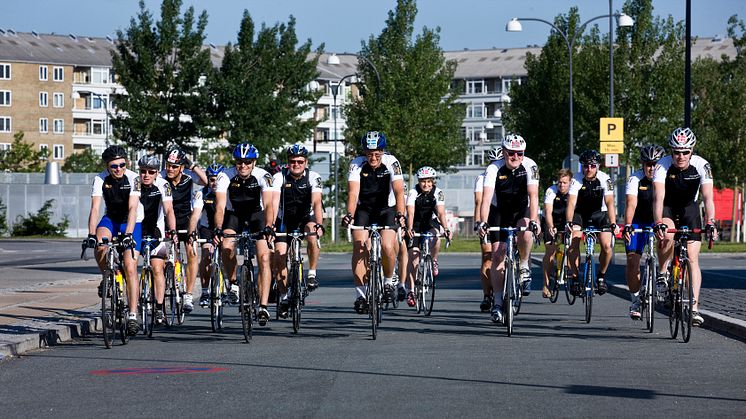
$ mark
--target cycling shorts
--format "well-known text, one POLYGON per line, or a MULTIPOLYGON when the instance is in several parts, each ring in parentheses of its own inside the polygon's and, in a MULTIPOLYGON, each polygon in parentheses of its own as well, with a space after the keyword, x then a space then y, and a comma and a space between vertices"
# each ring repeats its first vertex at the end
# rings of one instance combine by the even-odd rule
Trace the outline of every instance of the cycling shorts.
MULTIPOLYGON (((121 223, 116 223, 111 220, 107 215, 104 215, 101 220, 97 225, 97 229, 102 227, 105 228, 111 232, 112 237, 116 237, 120 235, 124 235, 127 227, 127 222, 121 223)), ((141 247, 142 228, 140 222, 136 222, 132 235, 133 240, 135 244, 135 249, 140 249, 141 247)))
MULTIPOLYGON (((662 214, 664 218, 671 218, 674 222, 674 226, 668 226, 668 228, 679 228, 683 226, 686 226, 691 229, 702 229, 702 219, 699 210, 699 206, 696 202, 692 202, 681 208, 675 208, 668 206, 664 206, 662 214)), ((693 241, 701 241, 701 234, 690 234, 689 239, 693 241)), ((674 239, 678 239, 679 235, 677 234, 674 239)))
MULTIPOLYGON (((286 233, 296 231, 294 230, 304 231, 307 224, 312 222, 310 214, 305 214, 299 218, 293 217, 287 217, 283 220, 277 217, 275 224, 277 232, 281 232, 286 233)), ((286 243, 290 243, 291 238, 287 236, 281 236, 276 238, 275 242, 286 243)))
POLYGON ((396 226, 395 217, 395 207, 391 207, 386 207, 381 209, 361 207, 357 208, 354 215, 354 225, 359 226, 369 226, 375 224, 382 226, 396 226))
MULTIPOLYGON (((264 216, 264 211, 259 211, 249 215, 240 215, 240 216, 232 211, 225 211, 225 219, 223 225, 223 230, 232 230, 237 233, 241 233, 245 230, 247 230, 251 233, 257 233, 262 231, 265 227, 264 216)), ((256 239, 259 240, 267 240, 263 237, 256 239)))
MULTIPOLYGON (((516 227, 519 221, 525 218, 529 218, 530 213, 528 206, 515 209, 516 208, 503 208, 499 209, 491 205, 488 217, 487 224, 491 227, 516 227)), ((499 232, 490 232, 490 242, 494 243, 501 242, 506 242, 508 234, 509 233, 501 231, 499 232)))
POLYGON ((596 211, 589 214, 575 213, 573 218, 573 222, 577 225, 579 225, 583 228, 587 228, 592 226, 600 229, 605 227, 609 227, 611 223, 610 222, 606 211, 596 211))
MULTIPOLYGON (((626 253, 637 253, 641 256, 648 241, 649 235, 654 233, 645 232, 640 233, 636 233, 631 235, 630 242, 625 246, 626 250, 626 253)), ((652 226, 652 224, 646 223, 638 223, 633 220, 632 227, 635 229, 647 228, 652 226)))

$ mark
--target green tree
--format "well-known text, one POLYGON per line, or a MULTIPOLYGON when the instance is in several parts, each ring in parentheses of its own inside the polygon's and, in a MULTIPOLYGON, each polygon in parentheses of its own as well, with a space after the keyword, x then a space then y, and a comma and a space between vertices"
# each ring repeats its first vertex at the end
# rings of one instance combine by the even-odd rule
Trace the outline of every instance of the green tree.
POLYGON ((92 148, 87 148, 79 153, 74 153, 66 158, 65 162, 61 169, 63 172, 76 173, 96 173, 102 171, 101 156, 95 153, 92 148))
MULTIPOLYGON (((376 130, 384 132, 389 142, 388 150, 398 158, 405 171, 411 172, 421 166, 428 165, 445 172, 463 161, 466 150, 466 141, 460 130, 465 111, 463 105, 457 104, 458 93, 452 82, 456 67, 456 61, 446 61, 442 50, 439 46, 440 28, 431 29, 424 27, 421 33, 414 37, 414 23, 417 12, 416 2, 412 0, 398 0, 395 10, 389 11, 386 26, 377 37, 372 36, 362 46, 361 55, 374 64, 380 75, 381 85, 377 86, 375 70, 362 58, 358 67, 365 82, 364 90, 360 100, 353 101, 345 110, 348 127, 345 138, 359 139, 367 130, 376 130)), ((360 151, 360 144, 356 141, 348 145, 348 149, 360 151)))
POLYGON ((8 228, 7 221, 7 207, 3 202, 1 198, 0 201, 0 236, 4 236, 7 232, 8 228))
POLYGON ((65 232, 69 225, 69 218, 65 215, 60 223, 55 224, 50 221, 52 216, 51 209, 54 203, 53 198, 46 201, 40 210, 35 214, 30 214, 26 217, 19 215, 16 222, 13 225, 12 232, 12 236, 28 236, 35 235, 60 237, 65 235, 65 232))
POLYGON ((312 52, 310 39, 299 45, 295 30, 297 20, 291 15, 287 23, 279 23, 269 27, 263 24, 258 32, 248 11, 244 11, 236 45, 228 44, 225 49, 223 61, 216 77, 208 80, 208 86, 215 100, 214 115, 216 132, 214 136, 224 135, 232 145, 242 142, 249 142, 255 145, 260 152, 260 158, 264 161, 276 150, 286 144, 305 141, 317 123, 313 120, 301 120, 300 115, 313 107, 321 93, 306 88, 318 75, 316 68, 319 56, 323 50, 323 44, 312 52))
POLYGON ((113 70, 127 93, 114 95, 117 106, 124 114, 116 115, 112 121, 118 138, 135 149, 149 149, 162 154, 173 144, 188 150, 194 150, 193 139, 206 133, 206 127, 212 126, 207 110, 210 100, 203 77, 208 77, 212 71, 209 50, 203 47, 208 14, 204 11, 195 19, 194 7, 189 7, 184 14, 180 15, 182 0, 162 0, 160 21, 154 21, 151 12, 146 9, 144 1, 140 0, 140 10, 136 19, 132 18, 126 31, 117 31, 117 43, 112 55, 113 70))
POLYGON ((24 133, 20 131, 14 134, 14 140, 9 150, 0 151, 0 171, 11 172, 43 172, 45 168, 47 152, 43 150, 36 151, 33 144, 29 143, 24 140, 24 133))

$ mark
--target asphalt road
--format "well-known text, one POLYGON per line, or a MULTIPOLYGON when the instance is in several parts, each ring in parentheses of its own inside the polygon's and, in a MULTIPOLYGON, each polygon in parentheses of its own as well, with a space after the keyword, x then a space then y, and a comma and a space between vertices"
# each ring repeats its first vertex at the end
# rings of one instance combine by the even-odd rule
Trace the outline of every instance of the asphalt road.
POLYGON ((746 412, 745 343, 702 329, 695 329, 690 343, 670 340, 665 320, 659 315, 655 334, 644 333, 642 325, 627 318, 627 301, 608 295, 595 299, 593 322, 585 324, 582 305, 568 306, 561 296, 558 304, 550 304, 534 291, 516 319, 514 337, 507 337, 504 328, 494 325, 477 308, 481 296, 475 271, 477 255, 443 255, 434 315, 426 319, 405 306, 385 313, 377 341, 371 340, 369 320, 352 312, 352 293, 348 255, 324 255, 319 272, 323 287, 309 297, 300 334, 294 336, 289 321, 276 321, 257 331, 251 344, 241 343, 240 321, 231 308, 224 333, 212 334, 206 310, 198 309, 181 328, 157 330, 153 339, 137 337, 127 345, 105 350, 98 335, 0 363, 0 406, 3 416, 48 416, 75 417, 176 415, 188 417, 225 415, 311 417, 504 417, 508 416, 615 417, 743 416, 746 412))

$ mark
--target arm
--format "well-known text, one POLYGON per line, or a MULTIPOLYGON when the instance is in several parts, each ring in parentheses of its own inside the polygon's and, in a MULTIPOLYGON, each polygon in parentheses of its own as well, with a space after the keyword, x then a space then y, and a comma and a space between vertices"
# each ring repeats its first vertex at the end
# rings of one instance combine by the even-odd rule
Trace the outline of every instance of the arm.
POLYGON ((528 185, 527 190, 529 198, 529 211, 530 219, 538 223, 538 216, 539 206, 538 202, 539 200, 538 185, 528 185))
POLYGON ((323 217, 322 194, 319 192, 313 192, 312 195, 312 206, 314 214, 315 223, 320 225, 323 224, 323 217))
POLYGON ((206 185, 208 181, 207 178, 205 171, 195 163, 194 163, 190 170, 191 171, 196 175, 196 180, 195 178, 196 183, 203 186, 206 185))
MULTIPOLYGON (((439 221, 441 225, 444 230, 450 233, 450 230, 448 229, 448 225, 446 216, 445 207, 444 205, 438 205, 437 207, 436 205, 437 216, 439 221)), ((449 233, 448 235, 449 237, 451 235, 449 233)))
MULTIPOLYGON (((176 230, 176 223, 175 216, 173 208, 173 201, 163 201, 162 203, 164 211, 167 229, 172 230, 176 230)), ((194 231, 191 227, 191 219, 190 222, 190 231, 194 231)))
POLYGON ((216 207, 215 216, 215 227, 218 229, 222 229, 223 225, 227 200, 227 192, 216 192, 216 196, 215 203, 216 207))
POLYGON ((714 200, 713 183, 709 183, 701 185, 701 191, 703 202, 704 202, 706 223, 710 222, 715 220, 715 211, 714 200))
POLYGON ((197 230, 197 226, 202 212, 203 207, 198 207, 200 208, 194 208, 190 216, 189 227, 189 233, 194 232, 197 230))
POLYGON ((99 220, 99 211, 101 203, 102 197, 100 196, 93 196, 91 200, 91 206, 89 214, 88 225, 88 230, 89 234, 96 235, 96 227, 99 220))
POLYGON ((625 225, 633 224, 632 223, 637 204, 637 196, 628 194, 626 196, 626 205, 624 221, 625 225))
POLYGON ((134 230, 136 222, 137 216, 137 212, 140 201, 139 195, 130 195, 128 203, 128 212, 127 225, 125 233, 128 234, 132 234, 134 230))
POLYGON ((396 201, 396 212, 404 214, 405 210, 405 206, 404 197, 403 180, 396 180, 391 184, 394 192, 396 201))
POLYGON ((567 201, 566 215, 566 219, 567 223, 572 222, 574 216, 575 208, 577 201, 577 195, 569 195, 567 201))
POLYGON ((482 194, 482 200, 480 208, 480 221, 485 223, 488 219, 489 213, 492 199, 494 195, 494 187, 484 186, 482 194))
POLYGON ((481 191, 479 192, 475 192, 474 195, 474 222, 475 224, 481 221, 481 206, 483 193, 481 191))
POLYGON ((616 222, 616 215, 615 211, 616 211, 614 203, 614 196, 613 194, 609 194, 604 196, 604 200, 606 204, 607 208, 607 212, 609 219, 610 223, 615 224, 616 222))
POLYGON ((654 192, 653 197, 653 211, 654 219, 655 223, 660 223, 663 217, 662 215, 663 209, 663 204, 665 196, 665 183, 659 182, 654 182, 653 185, 654 192))
POLYGON ((275 222, 276 216, 278 212, 279 199, 275 199, 276 192, 270 189, 266 189, 262 191, 262 198, 263 202, 268 203, 264 210, 265 220, 265 226, 273 226, 275 222))
POLYGON ((547 231, 548 231, 553 234, 555 233, 554 228, 554 222, 552 213, 553 209, 553 204, 554 203, 550 202, 544 204, 544 213, 547 231))
POLYGON ((360 189, 360 182, 354 181, 348 181, 348 196, 347 209, 347 213, 354 215, 356 210, 360 189))

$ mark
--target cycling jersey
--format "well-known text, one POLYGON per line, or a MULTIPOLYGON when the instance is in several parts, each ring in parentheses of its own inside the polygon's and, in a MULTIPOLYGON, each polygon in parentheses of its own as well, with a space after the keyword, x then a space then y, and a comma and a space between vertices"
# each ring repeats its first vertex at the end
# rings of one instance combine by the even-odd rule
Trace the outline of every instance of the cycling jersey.
POLYGON ((507 167, 504 160, 498 160, 491 163, 487 168, 485 172, 484 187, 490 187, 494 188, 494 193, 491 205, 494 206, 515 209, 529 206, 529 199, 527 189, 528 185, 538 185, 539 181, 539 171, 538 167, 534 161, 528 157, 524 157, 522 163, 517 168, 512 170, 507 167))
POLYGON ((687 168, 682 170, 675 167, 671 156, 666 156, 661 159, 656 167, 653 180, 654 183, 665 183, 665 196, 663 205, 667 207, 676 208, 680 209, 697 200, 699 189, 701 185, 714 183, 711 168, 708 162, 699 156, 693 155, 687 168))
POLYGON ((393 189, 393 182, 399 180, 403 180, 402 170, 399 161, 392 155, 386 153, 382 155, 380 166, 374 169, 369 165, 365 156, 361 156, 356 158, 351 161, 349 171, 348 182, 360 182, 360 191, 358 197, 358 205, 368 209, 378 209, 395 206, 396 200, 393 189))
MULTIPOLYGON (((102 196, 105 207, 105 216, 109 218, 114 223, 127 223, 130 196, 140 196, 139 188, 133 187, 140 178, 136 173, 127 169, 121 179, 116 179, 106 170, 97 175, 94 179, 92 187, 92 197, 102 196)), ((136 222, 143 221, 143 213, 142 204, 138 205, 136 222)))
POLYGON ((474 191, 475 193, 479 192, 479 193, 483 192, 484 181, 486 173, 487 172, 482 172, 482 173, 478 175, 475 179, 474 184, 474 191))
POLYGON ((608 210, 605 201, 605 196, 613 196, 614 190, 613 184, 609 176, 605 172, 598 171, 595 178, 591 180, 586 179, 582 173, 576 173, 573 178, 576 182, 571 182, 570 188, 568 194, 577 196, 575 212, 584 215, 584 219, 589 215, 599 211, 604 212, 608 210))
POLYGON ((428 192, 423 192, 417 184, 414 189, 410 190, 406 200, 406 207, 414 206, 414 213, 413 226, 415 231, 420 232, 425 232, 437 226, 437 207, 441 207, 445 206, 445 197, 444 193, 440 188, 434 187, 428 192))
POLYGON ((194 210, 200 210, 201 214, 198 223, 199 226, 214 229, 214 220, 216 209, 216 202, 215 191, 208 186, 206 186, 195 193, 193 203, 194 210))
MULTIPOLYGON (((545 192, 545 197, 544 204, 552 204, 552 217, 553 225, 559 229, 565 224, 567 201, 569 196, 569 192, 564 194, 559 193, 557 185, 551 185, 545 192)), ((574 178, 570 183, 574 183, 574 178)))
POLYGON ((217 178, 216 193, 226 193, 227 198, 226 209, 242 216, 246 216, 258 212, 263 211, 264 207, 262 192, 269 191, 278 190, 277 186, 273 186, 271 175, 263 169, 256 167, 253 169, 248 177, 244 179, 239 176, 235 167, 231 167, 220 173, 217 178))
POLYGON ((646 177, 643 170, 641 169, 633 173, 628 179, 626 187, 626 195, 637 196, 637 203, 633 219, 633 223, 644 225, 650 225, 654 222, 653 209, 653 180, 646 177))
POLYGON ((170 182, 161 177, 156 177, 152 185, 147 186, 143 184, 139 178, 136 180, 137 186, 141 190, 140 200, 144 213, 144 218, 142 222, 142 235, 160 238, 165 232, 165 218, 162 202, 173 201, 172 191, 170 186, 170 182))
POLYGON ((201 181, 195 173, 187 169, 182 172, 180 181, 176 184, 168 180, 166 169, 161 170, 161 177, 168 181, 172 189, 174 212, 177 224, 179 229, 186 229, 188 225, 189 219, 193 208, 192 204, 193 194, 193 187, 195 183, 201 184, 201 181))
POLYGON ((322 183, 320 175, 316 172, 306 169, 298 179, 295 179, 288 169, 283 169, 273 176, 272 184, 280 189, 280 194, 278 214, 278 219, 283 220, 286 218, 289 220, 294 220, 302 218, 312 213, 312 193, 322 193, 322 183))

